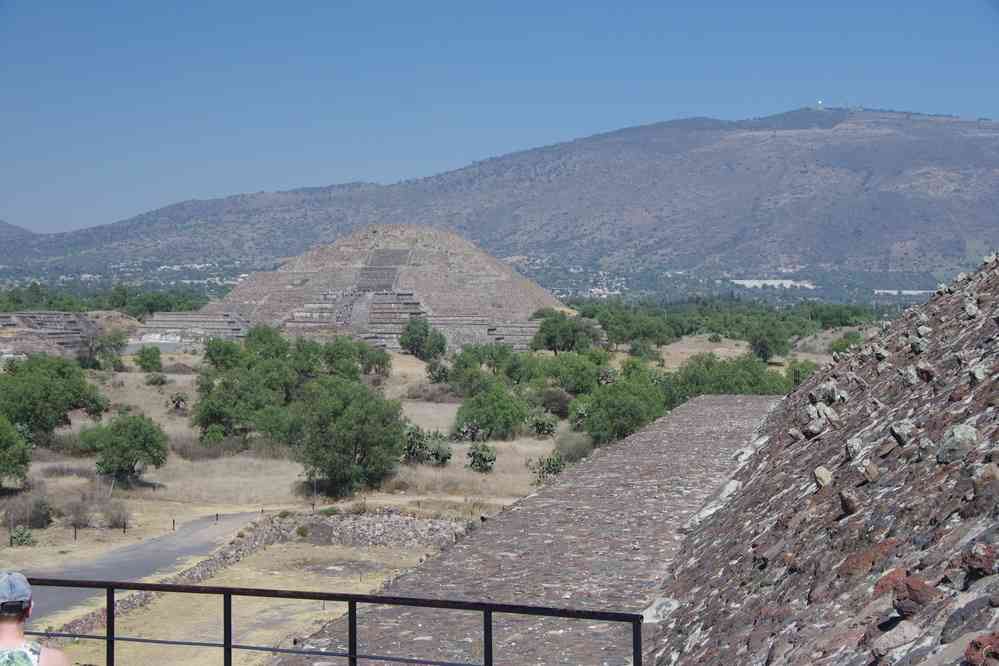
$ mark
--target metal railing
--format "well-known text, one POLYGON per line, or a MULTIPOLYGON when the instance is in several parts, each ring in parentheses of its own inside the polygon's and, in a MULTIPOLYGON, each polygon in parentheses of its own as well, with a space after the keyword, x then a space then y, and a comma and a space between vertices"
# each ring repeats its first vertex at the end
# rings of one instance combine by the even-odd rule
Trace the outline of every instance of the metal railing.
POLYGON ((624 623, 632 627, 632 666, 642 666, 642 618, 640 614, 477 602, 339 593, 307 592, 246 588, 38 578, 29 578, 32 586, 104 590, 106 595, 106 629, 104 635, 28 631, 29 635, 44 637, 101 640, 106 643, 106 666, 115 666, 115 645, 122 642, 160 645, 187 646, 223 649, 225 666, 232 666, 232 654, 237 650, 280 654, 344 658, 350 666, 357 666, 361 661, 413 664, 433 666, 494 666, 493 615, 498 614, 624 623), (359 604, 386 606, 402 606, 482 613, 483 665, 466 662, 454 662, 358 653, 357 644, 357 608, 359 604), (338 602, 348 604, 348 648, 346 652, 309 650, 238 644, 233 642, 232 597, 247 597, 338 602), (223 601, 223 638, 221 643, 117 636, 115 630, 115 593, 119 591, 135 591, 211 595, 220 596, 223 601))

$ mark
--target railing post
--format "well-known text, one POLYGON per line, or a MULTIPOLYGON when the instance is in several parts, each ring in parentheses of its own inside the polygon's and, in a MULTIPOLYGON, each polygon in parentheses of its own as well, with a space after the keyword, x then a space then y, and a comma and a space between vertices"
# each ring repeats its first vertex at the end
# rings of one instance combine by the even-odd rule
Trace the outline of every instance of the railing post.
POLYGON ((349 666, 357 666, 358 662, 357 653, 357 602, 352 600, 348 602, 348 660, 349 666))
POLYGON ((484 666, 493 666, 493 641, 492 610, 485 610, 483 613, 483 642, 484 666))
POLYGON ((113 587, 107 587, 106 593, 106 666, 115 666, 115 591, 113 587))
POLYGON ((633 635, 633 657, 632 662, 633 666, 641 666, 642 662, 642 622, 640 619, 634 621, 632 625, 633 635))
POLYGON ((232 594, 227 592, 223 596, 223 616, 224 631, 223 635, 224 653, 224 666, 232 666, 232 652, 233 638, 232 615, 232 594))

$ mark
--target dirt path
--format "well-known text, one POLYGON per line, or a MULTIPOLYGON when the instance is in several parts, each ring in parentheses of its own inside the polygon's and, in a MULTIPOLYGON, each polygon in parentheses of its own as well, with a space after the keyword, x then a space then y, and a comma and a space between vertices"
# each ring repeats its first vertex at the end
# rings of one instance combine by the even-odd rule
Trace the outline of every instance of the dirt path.
MULTIPOLYGON (((768 397, 711 396, 689 402, 665 418, 620 443, 604 448, 563 474, 559 481, 522 500, 441 554, 396 580, 383 591, 387 595, 430 597, 639 612, 653 602, 680 543, 678 529, 734 471, 733 453, 744 445, 775 400, 768 397)), ((495 663, 507 665, 623 665, 630 662, 630 627, 601 623, 552 620, 525 620, 495 617, 495 663)), ((359 612, 359 648, 363 653, 481 664, 481 615, 397 608, 362 608, 359 612)), ((346 626, 340 619, 299 644, 311 649, 345 649, 346 626)), ((303 666, 327 662, 314 658, 277 658, 280 666, 303 666)))
MULTIPOLYGON (((255 513, 223 514, 217 523, 214 514, 178 526, 176 532, 117 549, 96 559, 58 570, 26 568, 25 572, 28 576, 100 580, 135 581, 160 574, 171 573, 193 558, 205 557, 230 538, 234 532, 260 515, 255 513)), ((55 615, 81 605, 96 597, 92 591, 66 588, 36 588, 35 593, 35 610, 31 624, 36 629, 48 626, 55 615)))

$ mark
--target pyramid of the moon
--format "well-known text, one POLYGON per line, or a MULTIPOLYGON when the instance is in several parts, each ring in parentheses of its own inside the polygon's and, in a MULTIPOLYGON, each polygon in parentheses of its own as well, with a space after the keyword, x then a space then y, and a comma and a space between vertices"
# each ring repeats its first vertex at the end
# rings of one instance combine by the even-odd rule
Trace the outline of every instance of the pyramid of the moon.
POLYGON ((314 337, 349 335, 392 349, 398 348, 398 338, 409 318, 423 317, 444 334, 452 348, 470 343, 505 342, 517 348, 526 348, 538 325, 530 320, 531 314, 542 307, 563 307, 554 296, 460 236, 427 226, 389 225, 367 227, 329 245, 317 246, 271 272, 255 273, 239 283, 222 302, 210 305, 202 313, 238 317, 250 323, 280 326, 287 334, 314 337))

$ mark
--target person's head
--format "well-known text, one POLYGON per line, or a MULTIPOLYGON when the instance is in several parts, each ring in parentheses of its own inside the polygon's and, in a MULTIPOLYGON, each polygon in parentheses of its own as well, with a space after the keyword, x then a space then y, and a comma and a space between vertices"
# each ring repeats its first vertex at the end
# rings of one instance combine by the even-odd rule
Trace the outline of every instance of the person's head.
POLYGON ((0 623, 5 624, 13 623, 20 624, 24 623, 31 613, 32 600, 31 587, 26 578, 18 572, 0 572, 0 623))

